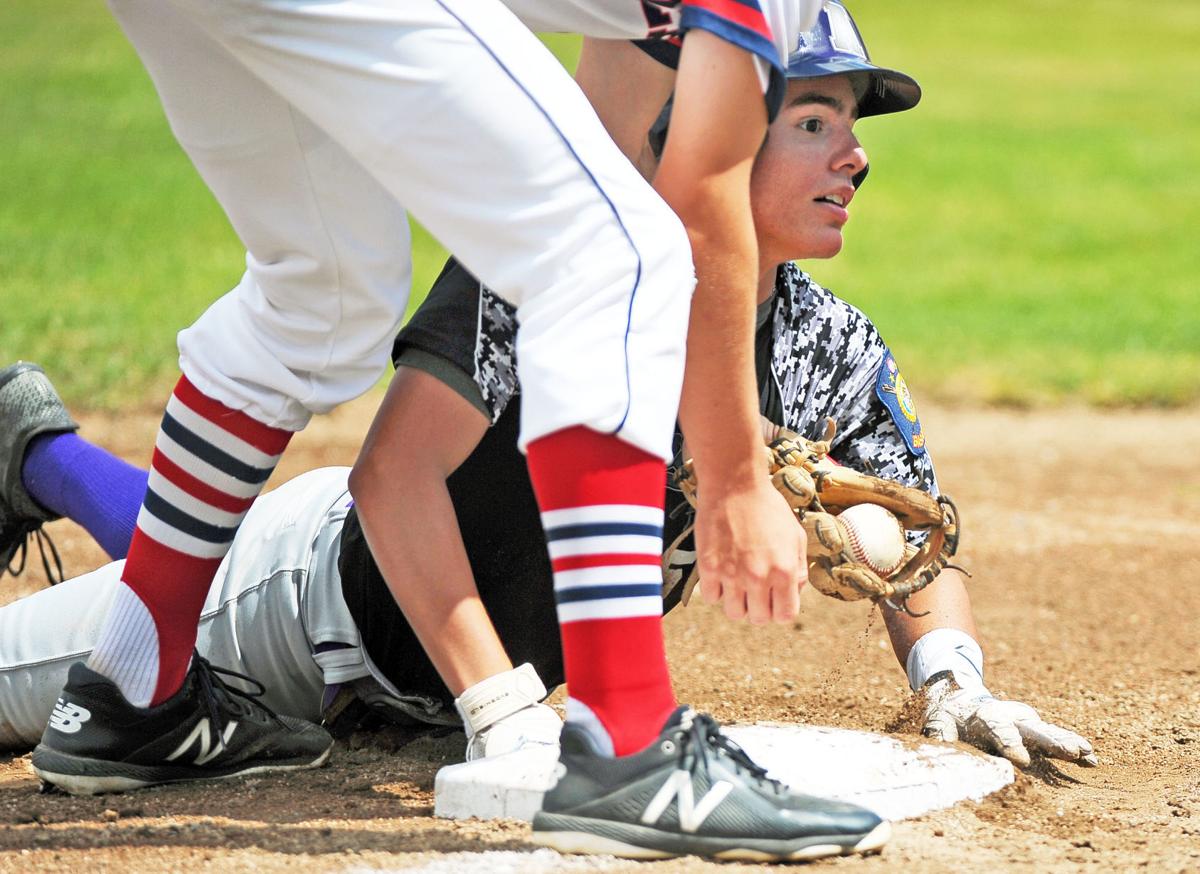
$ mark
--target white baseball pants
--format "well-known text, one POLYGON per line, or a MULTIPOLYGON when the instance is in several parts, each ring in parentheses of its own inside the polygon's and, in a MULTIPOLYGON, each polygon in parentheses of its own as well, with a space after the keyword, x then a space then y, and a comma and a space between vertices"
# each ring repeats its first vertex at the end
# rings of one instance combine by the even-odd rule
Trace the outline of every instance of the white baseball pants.
MULTIPOLYGON (((197 650, 215 665, 248 674, 266 685, 264 703, 282 713, 319 722, 324 687, 372 675, 392 691, 396 691, 369 662, 360 646, 359 634, 342 597, 337 565, 341 527, 348 509, 347 468, 323 468, 297 478, 260 498, 249 512, 209 591, 199 626, 197 650), (317 654, 316 646, 330 641, 350 646, 317 654)), ((0 748, 28 748, 39 741, 72 662, 86 659, 97 639, 125 563, 116 562, 0 608, 0 748)))
POLYGON ((405 208, 409 208, 480 280, 519 307, 518 354, 523 393, 523 443, 575 424, 617 434, 640 448, 667 459, 681 381, 693 273, 686 235, 679 221, 611 142, 585 98, 559 64, 500 0, 110 0, 111 7, 153 77, 171 126, 249 250, 243 280, 180 336, 181 368, 203 392, 268 424, 291 429, 367 389, 385 369, 392 339, 405 310, 411 271, 405 208))

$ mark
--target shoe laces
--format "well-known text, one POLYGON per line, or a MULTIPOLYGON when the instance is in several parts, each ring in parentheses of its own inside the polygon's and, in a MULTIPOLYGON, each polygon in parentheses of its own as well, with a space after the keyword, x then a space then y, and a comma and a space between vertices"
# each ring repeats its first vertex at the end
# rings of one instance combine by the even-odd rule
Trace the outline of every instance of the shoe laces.
POLYGON ((788 791, 784 784, 767 776, 767 771, 753 761, 745 750, 721 731, 719 723, 710 716, 689 710, 682 715, 680 727, 688 741, 688 746, 695 751, 693 762, 702 765, 707 773, 709 766, 709 757, 714 755, 726 759, 733 764, 735 770, 751 779, 764 789, 778 795, 783 795, 788 791))
MULTIPOLYGON (((214 727, 224 725, 220 717, 221 711, 233 716, 245 716, 257 710, 261 711, 278 722, 278 715, 260 700, 266 689, 264 684, 250 676, 225 668, 213 665, 194 650, 192 667, 209 717, 214 727), (253 690, 246 690, 226 684, 222 677, 236 679, 252 685, 253 690)), ((220 743, 224 746, 221 732, 217 732, 220 743)))
POLYGON ((15 578, 24 572, 28 556, 28 543, 31 538, 37 543, 43 568, 50 585, 54 585, 64 581, 65 575, 60 555, 52 539, 40 526, 17 532, 17 539, 4 558, 4 569, 15 578))

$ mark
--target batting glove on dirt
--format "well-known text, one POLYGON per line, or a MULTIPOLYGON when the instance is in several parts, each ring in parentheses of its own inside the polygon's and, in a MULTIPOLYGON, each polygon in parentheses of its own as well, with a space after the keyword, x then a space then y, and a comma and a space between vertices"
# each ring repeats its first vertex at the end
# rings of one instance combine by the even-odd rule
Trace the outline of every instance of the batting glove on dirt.
POLYGON ((1017 701, 995 699, 985 687, 960 689, 950 671, 945 671, 930 678, 924 688, 927 699, 923 735, 945 741, 963 741, 990 753, 1001 755, 1021 768, 1029 767, 1033 753, 1090 767, 1099 763, 1090 742, 1078 734, 1042 720, 1034 707, 1017 701))
POLYGON ((454 703, 462 719, 467 738, 466 761, 510 753, 534 745, 557 746, 563 722, 553 709, 540 702, 548 693, 532 665, 526 663, 517 668, 490 677, 465 690, 454 703))

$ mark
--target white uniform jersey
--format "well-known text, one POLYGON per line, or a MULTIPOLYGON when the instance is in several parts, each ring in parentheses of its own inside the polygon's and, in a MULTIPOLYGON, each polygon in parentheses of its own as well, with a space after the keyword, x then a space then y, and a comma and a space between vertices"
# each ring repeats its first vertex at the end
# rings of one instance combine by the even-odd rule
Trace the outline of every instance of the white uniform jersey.
POLYGON ((577 33, 600 38, 678 41, 687 30, 697 28, 707 30, 745 49, 754 55, 764 93, 769 86, 771 69, 782 70, 800 35, 814 25, 821 6, 820 0, 555 0, 503 0, 533 31, 577 33))
POLYGON ((111 0, 110 5, 153 78, 173 131, 224 208, 249 253, 242 281, 180 336, 180 369, 202 393, 271 426, 292 430, 372 386, 386 368, 388 348, 406 310, 410 272, 406 208, 473 272, 522 313, 523 442, 578 424, 611 434, 666 460, 682 377, 687 318, 694 278, 686 232, 679 221, 616 147, 582 94, 530 29, 675 42, 700 27, 747 49, 758 61, 768 105, 781 94, 782 64, 800 32, 813 25, 819 0, 408 0, 401 2, 242 0, 111 0))

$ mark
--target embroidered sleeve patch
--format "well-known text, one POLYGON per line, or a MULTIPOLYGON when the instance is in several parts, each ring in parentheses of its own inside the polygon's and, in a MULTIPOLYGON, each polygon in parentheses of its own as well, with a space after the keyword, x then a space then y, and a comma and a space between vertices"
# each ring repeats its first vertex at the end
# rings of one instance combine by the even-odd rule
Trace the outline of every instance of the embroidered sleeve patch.
POLYGON ((883 360, 880 366, 876 382, 876 394, 889 412, 909 449, 917 456, 925 454, 925 438, 918 418, 914 400, 893 356, 889 349, 885 349, 883 360))

